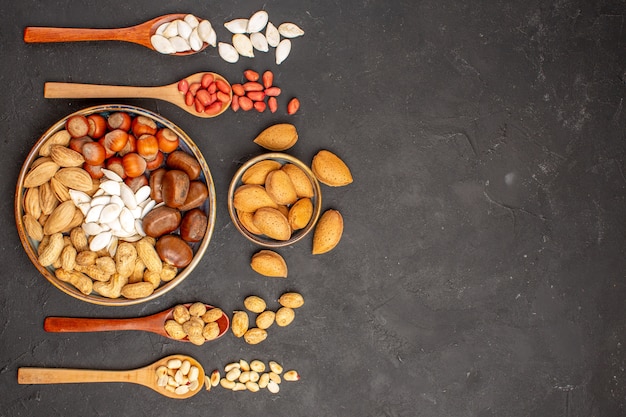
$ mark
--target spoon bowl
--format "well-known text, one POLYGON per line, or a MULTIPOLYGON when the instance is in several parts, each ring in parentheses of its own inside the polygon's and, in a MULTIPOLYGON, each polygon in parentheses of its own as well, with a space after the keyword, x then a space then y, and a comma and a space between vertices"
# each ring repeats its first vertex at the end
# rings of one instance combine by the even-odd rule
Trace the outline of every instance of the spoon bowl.
MULTIPOLYGON (((183 19, 187 14, 166 14, 137 25, 128 27, 107 29, 89 28, 33 27, 25 27, 23 38, 26 43, 41 43, 64 42, 87 41, 123 41, 138 44, 150 49, 156 51, 151 41, 151 36, 155 34, 158 27, 163 24, 178 19, 183 19)), ((192 50, 170 54, 177 56, 185 56, 195 54, 207 48, 208 44, 204 42, 201 49, 197 51, 192 50)))
MULTIPOLYGON (((179 339, 173 339, 165 330, 165 322, 173 318, 173 311, 175 307, 171 308, 149 316, 134 318, 123 318, 111 319, 89 318, 51 317, 47 317, 44 321, 44 330, 48 332, 60 333, 71 332, 94 332, 128 330, 144 331, 158 334, 171 339, 189 343, 189 338, 179 339)), ((225 334, 229 327, 230 323, 228 316, 222 312, 222 316, 216 321, 219 327, 219 335, 214 340, 219 338, 225 334)), ((210 305, 205 304, 208 310, 216 308, 210 305)), ((183 304, 187 307, 191 306, 191 303, 183 304)))
MULTIPOLYGON (((185 95, 180 92, 178 88, 179 81, 167 85, 152 87, 120 86, 93 84, 68 83, 56 82, 46 82, 44 86, 44 98, 146 98, 157 99, 169 102, 198 117, 205 118, 217 117, 226 111, 230 106, 232 99, 232 89, 230 83, 222 76, 216 73, 208 72, 214 76, 215 81, 220 80, 227 84, 230 91, 228 101, 223 103, 219 112, 212 114, 196 111, 195 105, 187 105, 185 101, 185 95)), ((202 72, 189 75, 185 79, 189 85, 200 82, 202 78, 207 72, 202 72)))
POLYGON ((144 367, 131 370, 100 370, 56 368, 37 368, 23 367, 18 369, 18 384, 50 384, 85 383, 127 382, 142 385, 152 389, 160 394, 170 398, 179 399, 186 399, 200 392, 204 384, 205 374, 203 367, 197 360, 187 355, 175 354, 161 359, 144 367), (185 393, 179 394, 167 390, 157 385, 157 369, 161 366, 165 366, 172 359, 187 360, 199 369, 198 380, 198 388, 192 391, 190 390, 185 393))

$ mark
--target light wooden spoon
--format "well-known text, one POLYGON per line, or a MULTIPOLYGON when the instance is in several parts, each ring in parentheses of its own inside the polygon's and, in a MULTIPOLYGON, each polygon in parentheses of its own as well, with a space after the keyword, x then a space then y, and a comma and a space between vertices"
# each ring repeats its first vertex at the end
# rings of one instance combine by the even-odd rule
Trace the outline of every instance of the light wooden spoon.
MULTIPOLYGON (((212 72, 215 80, 222 80, 229 86, 230 92, 230 98, 228 102, 223 103, 220 111, 214 114, 202 113, 197 112, 194 105, 188 106, 185 102, 185 95, 178 90, 178 81, 167 85, 151 87, 131 86, 118 86, 110 85, 50 82, 44 83, 44 98, 146 98, 157 99, 169 102, 198 117, 205 118, 210 118, 218 116, 228 109, 232 100, 232 89, 226 79, 220 75, 212 72)), ((205 72, 192 74, 185 78, 189 85, 200 82, 205 72)))
POLYGON ((92 383, 123 382, 139 384, 150 388, 164 396, 177 399, 183 399, 191 397, 201 391, 205 381, 205 373, 200 363, 190 356, 177 354, 166 357, 142 368, 131 370, 100 370, 56 368, 37 368, 23 367, 18 369, 18 384, 54 384, 77 383, 92 383), (189 360, 192 366, 196 366, 199 370, 198 381, 198 388, 183 394, 177 394, 157 385, 157 367, 166 366, 167 362, 172 359, 189 360))
MULTIPOLYGON (((160 25, 178 19, 183 19, 186 14, 166 14, 134 26, 121 28, 104 29, 86 28, 35 27, 25 27, 23 39, 27 43, 40 43, 63 42, 86 41, 123 41, 138 44, 153 50, 155 50, 150 39, 160 25)), ((182 56, 194 54, 203 50, 209 45, 204 42, 201 50, 197 51, 193 50, 171 54, 171 55, 182 56)))
MULTIPOLYGON (((44 321, 44 330, 48 332, 94 332, 126 330, 145 331, 155 333, 168 338, 184 342, 189 342, 188 338, 180 339, 173 339, 165 330, 165 322, 173 318, 174 307, 152 315, 135 318, 123 318, 111 319, 89 318, 51 317, 47 317, 44 321)), ((229 318, 224 312, 217 322, 219 329, 219 333, 215 340, 225 334, 229 327, 229 318)), ((206 304, 207 311, 215 307, 206 304)), ((192 304, 184 304, 188 307, 192 304)))

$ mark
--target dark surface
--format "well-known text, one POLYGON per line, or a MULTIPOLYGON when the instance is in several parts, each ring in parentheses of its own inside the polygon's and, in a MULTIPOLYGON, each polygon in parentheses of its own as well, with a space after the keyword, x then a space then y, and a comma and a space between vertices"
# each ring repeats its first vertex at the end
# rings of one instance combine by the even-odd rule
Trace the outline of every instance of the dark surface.
POLYGON ((0 416, 94 415, 345 416, 625 416, 625 364, 624 151, 626 72, 624 1, 523 1, 507 2, 395 1, 271 1, 252 6, 249 2, 133 2, 25 1, 1 4, 0 50, 3 91, 0 109, 2 132, 2 278, 0 282, 0 416), (167 103, 150 100, 115 100, 156 111, 183 128, 203 151, 216 183, 218 206, 216 231, 201 264, 179 287, 155 301, 130 307, 110 308, 82 303, 58 291, 37 272, 18 242, 13 213, 14 184, 29 149, 50 125, 73 111, 110 100, 44 100, 44 81, 66 81, 127 85, 163 85, 198 71, 213 70, 236 82, 244 69, 274 70, 283 94, 279 113, 226 113, 213 121, 196 118, 167 103), (225 203, 228 184, 239 164, 262 150, 251 141, 264 127, 276 122, 293 122, 301 137, 290 153, 308 162, 320 148, 339 154, 351 168, 356 181, 344 188, 323 187, 324 207, 340 210, 346 224, 341 244, 327 255, 312 256, 310 239, 280 251, 291 268, 287 280, 263 278, 247 265, 256 248, 239 235, 229 220, 225 203), (294 21, 307 33, 294 41, 291 56, 278 68, 269 54, 227 65, 214 48, 192 57, 166 57, 137 45, 114 42, 25 45, 21 37, 25 26, 123 27, 169 12, 190 12, 213 21, 221 41, 228 37, 222 22, 247 16, 263 6, 273 22, 294 21), (244 297, 254 293, 272 301, 286 290, 300 291, 307 301, 289 328, 270 328, 268 341, 252 347, 230 334, 201 348, 144 333, 46 334, 42 327, 45 316, 128 317, 150 314, 181 302, 201 300, 230 311, 241 308, 244 297), (301 382, 283 384, 279 394, 232 392, 219 388, 184 402, 167 399, 141 386, 116 384, 18 386, 17 369, 23 366, 123 369, 139 367, 171 353, 193 354, 209 371, 237 359, 273 359, 302 373, 301 382), (302 102, 299 114, 287 117, 283 106, 292 95, 302 102))

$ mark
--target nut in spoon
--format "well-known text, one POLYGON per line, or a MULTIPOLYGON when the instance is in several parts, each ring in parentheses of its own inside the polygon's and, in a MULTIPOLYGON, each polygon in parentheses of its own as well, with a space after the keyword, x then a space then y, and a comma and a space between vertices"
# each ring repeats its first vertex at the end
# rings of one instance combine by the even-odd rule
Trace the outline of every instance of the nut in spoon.
POLYGON ((176 354, 164 358, 142 368, 130 370, 101 370, 54 368, 37 368, 23 367, 18 369, 18 384, 50 384, 83 383, 127 382, 145 386, 169 398, 182 399, 188 398, 200 392, 204 383, 205 373, 200 363, 190 356, 176 354), (196 366, 199 370, 198 375, 198 387, 194 390, 189 390, 184 393, 178 394, 158 385, 157 369, 162 366, 167 366, 168 361, 174 359, 182 361, 188 360, 192 366, 196 366))
MULTIPOLYGON (((155 34, 158 27, 165 23, 184 18, 186 14, 167 14, 155 18, 140 24, 130 27, 106 29, 88 28, 33 27, 25 27, 23 39, 27 43, 42 43, 63 42, 86 41, 123 41, 138 44, 156 51, 151 41, 151 36, 155 34)), ((192 50, 170 54, 172 55, 183 56, 194 54, 203 50, 209 45, 205 41, 201 49, 197 51, 192 50)))
MULTIPOLYGON (((169 309, 149 316, 134 318, 123 318, 111 319, 89 318, 47 317, 44 321, 44 330, 48 332, 94 332, 109 331, 128 330, 145 331, 155 333, 168 338, 185 342, 189 342, 189 338, 177 339, 172 338, 165 330, 165 322, 173 318, 173 313, 174 307, 169 309)), ((228 316, 222 312, 222 316, 216 321, 219 328, 219 333, 215 340, 225 334, 228 329, 230 324, 228 316)), ((207 310, 216 308, 206 304, 207 310)), ((184 304, 188 307, 192 304, 184 304)))
MULTIPOLYGON (((216 73, 209 73, 213 74, 215 81, 219 80, 225 82, 230 92, 228 101, 222 103, 221 107, 218 112, 214 113, 198 112, 193 104, 188 106, 185 101, 185 95, 180 92, 178 88, 179 81, 167 85, 151 87, 135 86, 122 86, 91 84, 48 82, 44 83, 44 98, 146 98, 157 99, 169 102, 198 117, 206 118, 210 118, 218 116, 228 109, 232 100, 232 88, 226 79, 222 76, 216 73)), ((207 72, 191 74, 186 78, 188 85, 201 82, 202 78, 207 72)))

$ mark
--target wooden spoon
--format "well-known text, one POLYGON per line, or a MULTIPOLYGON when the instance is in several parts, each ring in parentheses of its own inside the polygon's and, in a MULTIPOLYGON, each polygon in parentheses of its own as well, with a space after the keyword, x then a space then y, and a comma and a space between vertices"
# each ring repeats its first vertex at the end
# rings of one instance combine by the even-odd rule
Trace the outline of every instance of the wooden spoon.
MULTIPOLYGON (((62 42, 85 41, 122 41, 134 43, 144 46, 155 51, 150 39, 160 25, 178 19, 183 19, 186 14, 167 14, 134 26, 122 28, 104 29, 82 28, 37 27, 25 27, 23 39, 27 43, 41 43, 62 42)), ((171 54, 171 55, 184 56, 194 54, 203 50, 209 45, 204 42, 202 48, 198 51, 193 50, 171 54)))
POLYGON ((190 356, 177 354, 166 357, 142 368, 131 370, 120 370, 116 371, 106 370, 75 369, 59 368, 36 368, 24 367, 18 369, 18 384, 48 384, 71 383, 90 383, 123 382, 134 383, 148 387, 161 394, 170 398, 183 399, 191 397, 201 391, 204 384, 205 373, 200 363, 190 356), (198 388, 183 394, 177 394, 157 385, 157 379, 156 370, 161 366, 166 366, 167 362, 172 359, 187 360, 199 369, 198 382, 198 388))
MULTIPOLYGON (((145 331, 155 333, 168 338, 185 342, 189 342, 188 338, 180 339, 173 339, 165 330, 165 322, 173 318, 173 313, 174 307, 169 309, 149 316, 134 318, 124 318, 110 319, 88 318, 48 317, 44 320, 44 330, 48 332, 96 332, 107 331, 130 330, 145 331)), ((221 337, 229 328, 229 319, 227 315, 223 313, 217 321, 219 328, 219 333, 217 338, 221 337)), ((206 304, 207 310, 215 307, 206 304)), ((184 304, 188 307, 192 304, 184 304)))
MULTIPOLYGON (((215 117, 221 114, 228 109, 232 100, 232 88, 230 94, 230 100, 222 104, 222 108, 218 113, 214 114, 201 113, 197 112, 194 105, 188 106, 185 102, 185 96, 178 89, 178 81, 174 83, 162 86, 151 87, 121 86, 54 82, 46 82, 44 86, 44 98, 148 98, 157 99, 169 102, 198 117, 207 118, 215 117)), ((185 78, 190 85, 194 83, 200 82, 202 77, 206 72, 192 74, 185 78)), ((230 85, 226 79, 220 75, 212 72, 215 80, 221 80, 227 83, 230 89, 230 85)))

